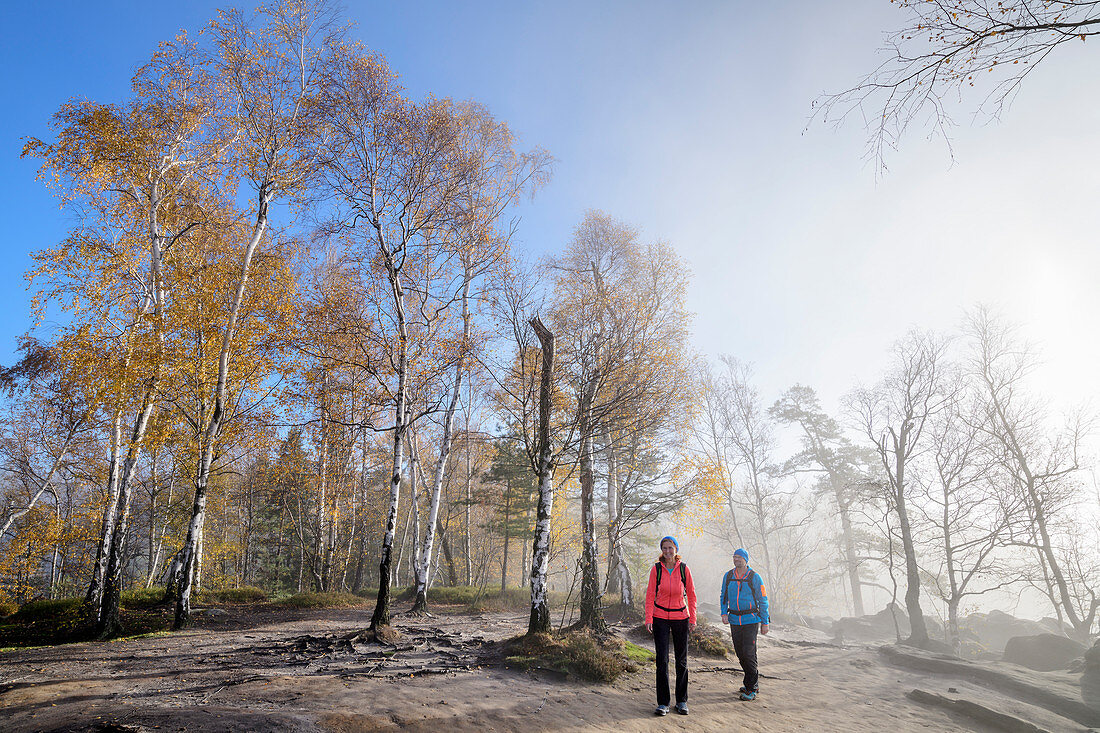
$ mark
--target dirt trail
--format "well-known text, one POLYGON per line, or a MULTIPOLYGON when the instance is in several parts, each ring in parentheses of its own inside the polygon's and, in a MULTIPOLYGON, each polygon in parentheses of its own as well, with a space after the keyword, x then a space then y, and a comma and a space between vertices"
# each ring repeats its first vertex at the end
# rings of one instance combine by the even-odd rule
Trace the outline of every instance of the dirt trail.
POLYGON ((956 712, 921 704, 905 697, 913 689, 964 697, 1031 721, 1041 730, 1083 730, 1064 718, 993 691, 979 683, 894 666, 873 647, 834 647, 805 629, 778 627, 760 643, 762 697, 749 704, 735 700, 741 680, 735 661, 691 659, 690 716, 653 717, 652 668, 626 677, 609 686, 566 680, 553 673, 516 671, 482 652, 485 642, 517 635, 526 627, 524 614, 468 615, 445 609, 431 618, 398 617, 394 625, 404 634, 396 652, 361 645, 334 650, 332 641, 367 625, 370 613, 363 610, 298 611, 271 609, 245 612, 231 608, 228 616, 182 633, 102 644, 90 643, 0 653, 0 728, 7 731, 346 731, 405 730, 456 733, 463 731, 715 731, 957 731, 994 730, 956 712))

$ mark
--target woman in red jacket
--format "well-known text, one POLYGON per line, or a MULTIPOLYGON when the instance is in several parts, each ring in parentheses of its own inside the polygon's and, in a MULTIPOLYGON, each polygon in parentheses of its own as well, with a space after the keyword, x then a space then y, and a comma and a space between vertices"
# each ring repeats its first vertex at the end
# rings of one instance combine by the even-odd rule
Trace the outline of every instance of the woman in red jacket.
POLYGON ((654 635, 656 658, 657 715, 668 715, 670 696, 668 674, 668 649, 670 634, 674 646, 676 670, 676 712, 687 716, 688 682, 687 657, 688 631, 696 625, 696 593, 691 574, 678 553, 678 543, 674 537, 668 536, 661 539, 661 556, 651 569, 646 593, 645 626, 654 635))

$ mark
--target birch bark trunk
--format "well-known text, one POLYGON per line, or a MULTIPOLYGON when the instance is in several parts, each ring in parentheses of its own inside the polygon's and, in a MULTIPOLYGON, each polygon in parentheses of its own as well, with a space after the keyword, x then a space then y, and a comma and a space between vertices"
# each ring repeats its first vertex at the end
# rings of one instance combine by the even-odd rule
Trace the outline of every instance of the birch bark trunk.
MULTIPOLYGON (((438 457, 434 468, 430 508, 427 523, 427 532, 424 541, 420 566, 426 569, 431 567, 432 553, 439 513, 446 467, 451 452, 453 423, 461 392, 463 371, 465 366, 464 358, 460 355, 456 363, 454 384, 450 401, 444 414, 443 429, 438 457)), ((462 291, 463 349, 468 349, 471 325, 470 320, 469 293, 472 278, 470 268, 466 266, 462 291)), ((412 611, 419 613, 426 611, 427 572, 424 577, 418 580, 416 598, 412 611)))
POLYGON ((549 428, 552 405, 552 386, 554 363, 555 337, 536 316, 529 322, 540 341, 542 351, 538 430, 536 442, 537 470, 539 490, 532 555, 532 567, 530 575, 531 601, 528 634, 549 633, 551 628, 547 591, 547 573, 549 561, 550 527, 554 497, 553 478, 555 463, 549 428))
POLYGON ((219 356, 218 377, 214 395, 214 406, 200 441, 201 451, 195 478, 195 495, 186 538, 182 552, 173 628, 178 629, 187 623, 190 617, 190 604, 197 557, 197 546, 204 524, 210 473, 216 444, 223 423, 228 397, 228 374, 233 340, 236 334, 236 327, 251 271, 251 262, 267 227, 271 194, 266 183, 259 188, 257 216, 252 233, 243 254, 238 285, 230 305, 228 321, 222 339, 219 356))

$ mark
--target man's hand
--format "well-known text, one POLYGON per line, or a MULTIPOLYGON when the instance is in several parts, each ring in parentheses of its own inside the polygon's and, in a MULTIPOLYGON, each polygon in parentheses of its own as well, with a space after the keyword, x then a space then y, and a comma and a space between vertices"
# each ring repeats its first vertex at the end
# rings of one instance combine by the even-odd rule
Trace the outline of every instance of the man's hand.
POLYGON ((648 632, 651 633, 653 632, 653 624, 651 623, 646 623, 645 626, 648 632))
POLYGON ((769 632, 769 624, 765 623, 762 623, 760 629, 760 633, 763 635, 767 635, 769 632))
POLYGON ((722 614, 721 619, 722 619, 722 623, 728 625, 729 621, 728 620, 728 614, 722 614))

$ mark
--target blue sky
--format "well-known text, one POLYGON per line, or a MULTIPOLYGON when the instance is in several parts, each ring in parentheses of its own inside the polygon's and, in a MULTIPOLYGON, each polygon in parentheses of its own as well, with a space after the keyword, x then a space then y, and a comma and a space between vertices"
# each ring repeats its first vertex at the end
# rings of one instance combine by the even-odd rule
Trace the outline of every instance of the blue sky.
MULTIPOLYGON (((1092 282, 1100 268, 1093 218, 1100 158, 1100 86, 1094 49, 1081 43, 1055 54, 1037 69, 1001 122, 973 124, 962 114, 954 138, 957 160, 953 165, 942 143, 913 134, 890 160, 891 170, 881 179, 862 158, 864 135, 857 123, 837 130, 807 123, 812 100, 823 91, 842 89, 875 65, 883 31, 900 24, 900 14, 887 0, 820 2, 410 2, 346 2, 355 35, 387 58, 411 94, 476 98, 508 122, 527 144, 543 146, 557 158, 554 180, 522 211, 518 245, 536 255, 561 248, 587 207, 602 209, 641 228, 645 237, 673 242, 694 273, 689 305, 696 314, 695 343, 703 354, 729 353, 754 363, 766 400, 796 381, 817 387, 829 406, 857 381, 875 379, 890 343, 912 326, 949 330, 977 302, 989 303, 1017 322, 1045 353, 1038 387, 1065 403, 1098 395, 1094 380, 1100 295, 1092 282)), ((0 297, 7 316, 0 325, 0 364, 12 362, 16 338, 29 327, 25 280, 30 251, 59 242, 72 223, 35 177, 36 161, 18 159, 23 136, 49 136, 49 117, 70 97, 117 102, 126 96, 131 72, 179 28, 199 29, 219 3, 65 2, 6 4, 0 10, 5 115, 0 119, 0 193, 6 224, 0 234, 0 297)))

